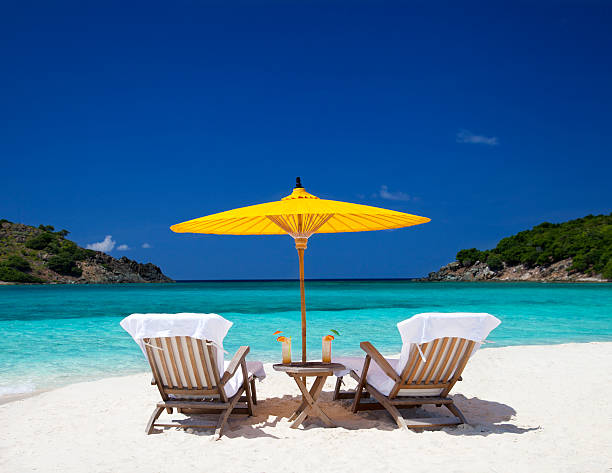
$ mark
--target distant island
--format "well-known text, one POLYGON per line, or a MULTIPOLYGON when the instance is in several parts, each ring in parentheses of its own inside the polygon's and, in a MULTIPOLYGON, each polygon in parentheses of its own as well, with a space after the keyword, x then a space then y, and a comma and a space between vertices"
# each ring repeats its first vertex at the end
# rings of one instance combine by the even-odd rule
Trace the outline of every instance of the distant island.
POLYGON ((612 280, 612 214, 606 215, 589 216, 557 224, 545 222, 533 228, 502 239, 494 249, 481 251, 475 248, 460 250, 456 256, 456 261, 450 263, 422 279, 428 281, 552 281, 575 282, 604 282, 612 280))
POLYGON ((70 233, 66 230, 55 231, 54 227, 42 225, 35 227, 18 223, 13 223, 5 219, 0 219, 0 283, 67 283, 79 284, 98 283, 102 284, 115 283, 162 283, 174 281, 163 274, 159 268, 151 263, 142 264, 124 257, 117 259, 102 252, 82 248, 65 237, 70 233))

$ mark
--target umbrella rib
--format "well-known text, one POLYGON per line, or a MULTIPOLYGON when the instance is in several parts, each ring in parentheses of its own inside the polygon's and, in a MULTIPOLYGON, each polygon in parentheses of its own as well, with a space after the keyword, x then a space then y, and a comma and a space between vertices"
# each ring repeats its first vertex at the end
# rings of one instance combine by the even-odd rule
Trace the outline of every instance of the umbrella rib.
POLYGON ((222 227, 224 233, 229 233, 234 229, 238 227, 242 224, 244 219, 232 219, 232 220, 220 225, 213 227, 213 231, 219 231, 222 227))
POLYGON ((241 231, 242 233, 246 233, 251 229, 262 222, 263 217, 257 217, 258 221, 257 219, 253 224, 241 231))
POLYGON ((403 222, 399 222, 393 219, 403 219, 409 223, 415 220, 408 217, 400 216, 392 217, 386 218, 388 217, 377 215, 360 215, 360 217, 366 220, 376 223, 380 224, 380 222, 377 222, 376 219, 381 220, 384 222, 390 223, 395 225, 403 222))
POLYGON ((310 231, 311 225, 314 220, 315 222, 315 218, 316 216, 317 215, 308 213, 309 214, 304 214, 303 221, 303 231, 306 232, 306 233, 310 231))
MULTIPOLYGON (((330 227, 333 231, 333 232, 337 233, 338 232, 337 230, 331 223, 332 218, 329 218, 331 219, 326 222, 330 227)), ((337 217, 339 216, 335 215, 336 218, 339 218, 337 217)))
POLYGON ((267 215, 266 217, 280 228, 287 233, 291 234, 292 232, 291 228, 290 228, 281 216, 275 215, 267 215))
POLYGON ((369 219, 367 215, 360 215, 360 218, 362 218, 367 221, 374 223, 374 224, 381 225, 381 219, 383 223, 390 223, 395 225, 397 222, 386 220, 388 219, 381 218, 377 216, 371 216, 369 219))
POLYGON ((222 219, 214 220, 210 222, 203 222, 199 223, 197 227, 203 229, 207 228, 213 230, 217 230, 236 223, 236 221, 244 220, 244 217, 239 219, 230 219, 226 220, 222 219))
POLYGON ((205 222, 201 222, 193 223, 191 228, 189 231, 196 233, 203 231, 206 231, 210 229, 214 230, 215 228, 223 223, 223 221, 219 220, 213 220, 215 221, 205 222))
POLYGON ((289 224, 289 226, 292 230, 294 232, 300 231, 299 228, 298 222, 296 220, 296 215, 292 214, 291 214, 287 220, 289 224))
POLYGON ((312 233, 314 233, 318 230, 335 215, 332 213, 330 214, 322 214, 320 218, 316 220, 316 224, 312 227, 311 232, 312 233))
POLYGON ((361 222, 355 220, 351 218, 346 214, 342 214, 342 218, 346 219, 358 225, 364 226, 363 225, 363 223, 359 223, 361 222))
POLYGON ((309 225, 307 229, 310 234, 315 233, 325 222, 327 220, 334 214, 310 214, 313 216, 310 220, 309 225))
MULTIPOLYGON (((391 220, 386 219, 378 216, 375 217, 371 215, 369 219, 367 215, 359 215, 358 217, 368 221, 373 223, 381 227, 377 229, 381 230, 387 228, 387 229, 396 228, 399 222, 391 220), (382 226, 381 222, 376 220, 376 218, 380 218, 384 223, 388 224, 390 223, 394 225, 394 227, 386 227, 382 226)), ((365 227, 364 223, 354 219, 350 217, 346 214, 342 214, 341 217, 352 222, 358 226, 365 227)), ((353 231, 363 231, 358 229, 357 229, 353 231)), ((357 216, 353 214, 352 217, 357 217, 357 216)), ((376 229, 369 229, 372 230, 378 230, 376 229)))
POLYGON ((264 225, 259 233, 261 235, 265 234, 265 230, 272 225, 275 225, 273 221, 266 217, 267 220, 265 220, 265 225, 264 225))
POLYGON ((311 233, 311 228, 316 216, 315 214, 309 214, 311 213, 307 214, 304 214, 302 218, 302 227, 301 232, 306 234, 311 233))
POLYGON ((210 222, 211 223, 206 222, 202 222, 196 225, 195 229, 204 229, 208 226, 207 230, 212 231, 217 231, 222 228, 240 222, 241 220, 248 219, 248 217, 242 217, 242 218, 226 220, 218 220, 210 222))

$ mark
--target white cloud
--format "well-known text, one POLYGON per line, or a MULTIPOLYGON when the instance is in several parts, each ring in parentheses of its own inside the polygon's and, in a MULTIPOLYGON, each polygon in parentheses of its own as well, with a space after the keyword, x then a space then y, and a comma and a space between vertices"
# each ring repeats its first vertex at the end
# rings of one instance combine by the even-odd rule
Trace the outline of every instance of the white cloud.
POLYGON ((123 251, 130 250, 129 246, 126 244, 122 244, 117 247, 117 250, 123 251))
POLYGON ((459 143, 485 144, 491 146, 498 146, 499 142, 498 138, 494 136, 493 137, 489 137, 482 135, 476 135, 468 130, 462 129, 456 135, 456 141, 459 143))
POLYGON ((399 191, 393 191, 395 192, 390 192, 387 185, 381 185, 379 192, 374 195, 378 197, 389 200, 402 201, 406 201, 411 200, 411 197, 407 194, 403 192, 399 191))
POLYGON ((87 244, 86 247, 88 249, 104 252, 108 252, 112 251, 115 246, 116 242, 112 240, 112 235, 107 235, 103 241, 87 244))
POLYGON ((142 248, 147 249, 152 248, 152 244, 151 246, 150 244, 145 242, 145 243, 142 244, 142 248))

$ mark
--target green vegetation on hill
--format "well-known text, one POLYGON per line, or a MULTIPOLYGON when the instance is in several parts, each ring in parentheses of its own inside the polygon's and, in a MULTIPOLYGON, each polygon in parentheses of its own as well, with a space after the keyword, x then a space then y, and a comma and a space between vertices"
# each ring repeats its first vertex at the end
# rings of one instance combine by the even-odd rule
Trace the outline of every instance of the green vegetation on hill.
MULTIPOLYGON (((32 230, 25 233, 24 238, 28 238, 23 245, 8 235, 0 239, 0 280, 8 282, 35 283, 42 283, 46 281, 32 274, 33 270, 31 261, 37 261, 38 252, 43 252, 49 255, 46 263, 47 267, 58 274, 79 277, 82 272, 76 263, 94 255, 95 251, 80 248, 73 242, 65 238, 69 232, 65 230, 56 232, 53 226, 40 225, 37 230, 32 227, 26 227, 32 230)), ((5 223, 12 223, 5 219, 1 219, 0 226, 5 223)))
POLYGON ((65 230, 54 232, 53 226, 41 226, 39 227, 43 232, 25 242, 25 247, 36 250, 43 250, 54 255, 49 258, 47 263, 48 267, 59 274, 79 277, 83 273, 76 263, 85 259, 89 256, 93 256, 96 251, 83 249, 79 247, 71 241, 64 238, 69 232, 65 230))
POLYGON ((54 226, 46 225, 32 226, 0 219, 0 282, 25 283, 73 283, 77 284, 98 283, 164 283, 173 281, 162 273, 160 268, 151 263, 142 264, 123 256, 118 259, 102 252, 82 248, 65 237, 70 233, 66 230, 55 231, 54 226))
POLYGON ((501 270, 505 264, 511 266, 522 264, 528 267, 548 265, 572 257, 571 270, 592 274, 602 274, 603 278, 612 279, 612 214, 595 216, 591 215, 559 224, 543 223, 530 230, 523 231, 501 240, 494 249, 482 251, 475 248, 460 250, 455 257, 462 265, 469 266, 477 261, 484 262, 494 271, 501 270))
POLYGON ((44 282, 43 280, 30 274, 29 273, 32 269, 28 261, 16 255, 11 255, 0 261, 0 280, 10 282, 35 283, 40 283, 44 282))

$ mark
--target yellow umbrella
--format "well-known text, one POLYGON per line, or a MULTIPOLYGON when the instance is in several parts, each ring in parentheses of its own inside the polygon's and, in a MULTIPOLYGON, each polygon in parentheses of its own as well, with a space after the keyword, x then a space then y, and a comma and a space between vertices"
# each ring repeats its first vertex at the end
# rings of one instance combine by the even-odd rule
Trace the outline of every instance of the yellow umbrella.
POLYGON ((323 199, 308 193, 302 186, 299 176, 292 194, 278 201, 249 206, 214 214, 173 225, 170 230, 179 233, 226 234, 231 235, 265 235, 288 234, 294 238, 299 258, 299 267, 301 298, 302 338, 302 360, 306 362, 306 315, 304 285, 304 251, 307 247, 308 238, 315 233, 355 232, 401 228, 429 222, 428 218, 370 206, 323 199))

